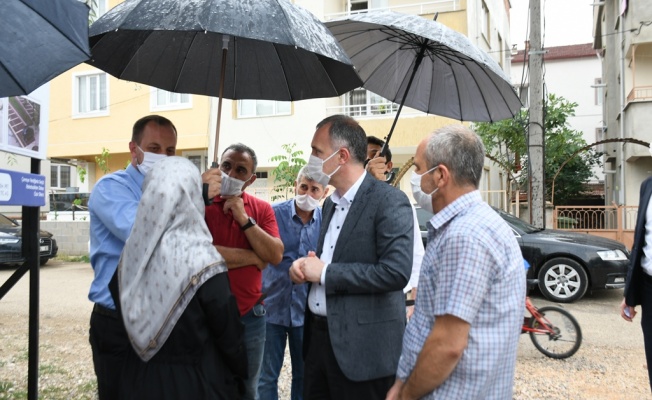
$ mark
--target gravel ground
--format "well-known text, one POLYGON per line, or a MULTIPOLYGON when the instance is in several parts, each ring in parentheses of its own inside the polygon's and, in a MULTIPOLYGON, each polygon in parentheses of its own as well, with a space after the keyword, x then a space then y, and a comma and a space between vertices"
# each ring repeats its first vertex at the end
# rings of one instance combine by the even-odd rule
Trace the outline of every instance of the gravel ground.
MULTIPOLYGON (((617 314, 617 307, 622 297, 622 290, 596 292, 573 304, 562 306, 573 314, 580 323, 584 338, 580 351, 567 360, 552 360, 537 351, 527 336, 523 334, 520 339, 513 399, 639 399, 650 398, 640 325, 626 323, 617 314)), ((88 322, 92 306, 85 297, 92 278, 92 272, 88 264, 65 263, 54 260, 41 269, 40 336, 40 361, 39 394, 41 399, 94 399, 96 387, 88 338, 88 322)), ((28 315, 28 288, 29 280, 26 275, 0 302, 0 399, 26 399, 28 315)), ((287 356, 279 383, 280 399, 290 399, 290 364, 287 356)), ((13 273, 13 269, 0 269, 0 286, 13 273)), ((532 301, 539 307, 550 303, 536 296, 532 301)))

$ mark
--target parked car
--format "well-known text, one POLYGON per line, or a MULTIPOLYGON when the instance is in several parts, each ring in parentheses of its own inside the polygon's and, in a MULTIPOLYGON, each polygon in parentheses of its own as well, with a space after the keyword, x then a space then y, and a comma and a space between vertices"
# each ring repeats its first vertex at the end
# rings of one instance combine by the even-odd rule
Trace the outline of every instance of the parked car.
MULTIPOLYGON (((0 213, 0 264, 11 265, 20 264, 25 261, 22 252, 22 227, 14 220, 0 213)), ((56 256, 58 251, 58 247, 56 241, 51 233, 43 230, 39 231, 40 260, 40 264, 43 265, 56 256)))
MULTIPOLYGON (((520 246, 524 258, 530 263, 531 267, 528 271, 528 278, 537 278, 540 291, 545 297, 555 302, 566 303, 573 302, 583 297, 587 290, 624 288, 630 252, 621 242, 592 235, 558 230, 537 228, 504 211, 494 209, 510 226, 520 246)), ((427 239, 426 223, 433 215, 417 206, 417 214, 423 241, 425 247, 427 239)))

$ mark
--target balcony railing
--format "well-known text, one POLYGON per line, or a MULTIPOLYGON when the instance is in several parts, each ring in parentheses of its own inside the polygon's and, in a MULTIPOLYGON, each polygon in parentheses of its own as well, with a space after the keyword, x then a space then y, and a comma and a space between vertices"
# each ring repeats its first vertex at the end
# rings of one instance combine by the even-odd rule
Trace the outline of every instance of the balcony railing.
MULTIPOLYGON (((437 12, 446 12, 457 11, 461 9, 461 0, 440 0, 435 1, 394 6, 374 8, 373 10, 389 10, 403 13, 420 15, 433 14, 437 12)), ((365 13, 370 10, 358 10, 356 11, 350 11, 327 14, 323 17, 326 21, 345 17, 355 14, 365 13)))
POLYGON ((627 97, 627 102, 638 101, 652 101, 652 86, 638 86, 633 88, 630 92, 627 97))
MULTIPOLYGON (((375 118, 394 117, 400 105, 390 102, 385 103, 373 103, 354 105, 347 105, 327 107, 326 111, 327 115, 344 114, 353 117, 371 117, 375 118)), ((405 107, 401 112, 401 116, 425 114, 420 111, 405 107)))

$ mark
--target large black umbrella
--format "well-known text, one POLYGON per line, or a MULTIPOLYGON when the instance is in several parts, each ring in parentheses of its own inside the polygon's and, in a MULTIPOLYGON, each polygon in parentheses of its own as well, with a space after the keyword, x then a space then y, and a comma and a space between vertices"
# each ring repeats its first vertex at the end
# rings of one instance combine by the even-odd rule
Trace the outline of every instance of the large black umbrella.
POLYGON ((393 125, 386 141, 388 143, 403 105, 422 111, 463 121, 495 121, 513 117, 521 107, 521 103, 512 86, 509 79, 496 62, 483 51, 474 45, 463 35, 435 21, 417 16, 388 11, 372 11, 325 23, 351 58, 363 82, 363 87, 400 105, 393 125))
POLYGON ((233 99, 257 99, 287 101, 338 96, 361 85, 361 81, 355 71, 349 58, 327 28, 310 12, 285 0, 128 0, 111 10, 91 26, 90 39, 93 55, 89 63, 121 79, 139 82, 173 92, 201 94, 219 97, 218 116, 215 151, 217 157, 222 97, 233 99))
POLYGON ((88 40, 88 6, 76 0, 3 0, 0 4, 2 11, 0 15, 0 97, 16 96, 30 93, 37 88, 63 72, 88 59, 90 55, 88 40))

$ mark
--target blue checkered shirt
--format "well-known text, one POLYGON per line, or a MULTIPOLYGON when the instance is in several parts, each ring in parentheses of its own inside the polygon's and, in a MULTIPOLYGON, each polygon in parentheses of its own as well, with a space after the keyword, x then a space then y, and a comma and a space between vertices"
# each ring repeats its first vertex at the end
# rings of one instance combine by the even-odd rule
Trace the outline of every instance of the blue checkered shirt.
POLYGON ((428 243, 422 265, 414 314, 406 329, 397 374, 398 379, 406 381, 414 368, 418 356, 438 316, 449 314, 468 322, 471 326, 467 346, 461 358, 451 374, 440 386, 422 398, 427 399, 511 399, 518 341, 523 317, 526 280, 522 256, 517 242, 511 229, 496 212, 483 202, 477 190, 460 197, 438 213, 428 223, 428 243))

